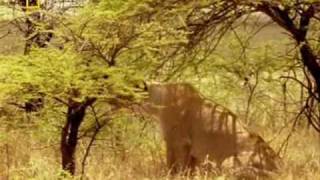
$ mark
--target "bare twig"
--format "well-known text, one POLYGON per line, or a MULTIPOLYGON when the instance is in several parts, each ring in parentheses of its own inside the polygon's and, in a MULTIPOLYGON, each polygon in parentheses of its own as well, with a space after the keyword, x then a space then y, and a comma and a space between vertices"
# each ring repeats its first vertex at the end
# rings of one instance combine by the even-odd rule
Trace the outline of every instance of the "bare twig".
POLYGON ((87 159, 89 156, 91 150, 98 134, 102 128, 106 125, 107 125, 110 120, 110 118, 102 124, 100 123, 95 109, 93 105, 90 105, 91 110, 95 120, 95 129, 87 147, 84 155, 82 161, 81 175, 81 179, 83 179, 85 175, 85 168, 87 159))

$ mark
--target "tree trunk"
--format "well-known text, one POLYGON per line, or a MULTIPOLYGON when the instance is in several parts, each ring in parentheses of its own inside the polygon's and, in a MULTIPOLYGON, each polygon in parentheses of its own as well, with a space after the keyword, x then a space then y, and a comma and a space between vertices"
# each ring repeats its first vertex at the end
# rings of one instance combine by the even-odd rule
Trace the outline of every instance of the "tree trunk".
POLYGON ((78 141, 78 133, 80 126, 84 119, 86 110, 88 106, 92 105, 96 100, 96 98, 87 98, 87 99, 81 102, 77 102, 71 99, 69 100, 67 116, 67 120, 65 125, 62 130, 61 135, 61 147, 62 161, 62 165, 63 169, 70 173, 72 175, 76 174, 75 173, 76 166, 75 161, 75 154, 76 148, 78 141))
POLYGON ((305 43, 300 47, 300 51, 303 62, 305 66, 306 66, 313 77, 316 83, 316 90, 318 94, 318 98, 320 94, 320 66, 316 59, 318 59, 311 49, 309 45, 305 43))

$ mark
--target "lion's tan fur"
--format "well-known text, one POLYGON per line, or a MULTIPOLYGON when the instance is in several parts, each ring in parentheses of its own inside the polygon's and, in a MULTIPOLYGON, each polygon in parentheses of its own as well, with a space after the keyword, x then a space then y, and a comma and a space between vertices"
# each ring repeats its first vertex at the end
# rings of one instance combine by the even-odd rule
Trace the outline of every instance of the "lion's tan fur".
POLYGON ((174 172, 188 168, 193 169, 197 166, 201 166, 207 160, 214 162, 219 169, 223 164, 226 159, 233 158, 233 162, 238 165, 244 167, 252 167, 265 171, 271 171, 277 169, 279 158, 269 145, 258 135, 250 132, 246 129, 232 112, 222 106, 205 99, 190 85, 185 83, 178 84, 150 85, 149 88, 148 111, 160 120, 161 127, 166 144, 167 152, 167 162, 172 171, 174 172))

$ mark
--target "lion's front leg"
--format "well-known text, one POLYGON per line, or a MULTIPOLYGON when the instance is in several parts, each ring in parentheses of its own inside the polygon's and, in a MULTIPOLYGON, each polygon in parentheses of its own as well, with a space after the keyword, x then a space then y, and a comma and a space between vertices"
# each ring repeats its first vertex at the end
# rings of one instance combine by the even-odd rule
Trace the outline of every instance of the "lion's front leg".
POLYGON ((167 160, 168 168, 170 169, 170 173, 172 174, 176 174, 180 172, 188 172, 194 170, 196 161, 194 160, 196 159, 191 156, 191 144, 189 143, 175 142, 177 143, 168 143, 167 141, 167 160))

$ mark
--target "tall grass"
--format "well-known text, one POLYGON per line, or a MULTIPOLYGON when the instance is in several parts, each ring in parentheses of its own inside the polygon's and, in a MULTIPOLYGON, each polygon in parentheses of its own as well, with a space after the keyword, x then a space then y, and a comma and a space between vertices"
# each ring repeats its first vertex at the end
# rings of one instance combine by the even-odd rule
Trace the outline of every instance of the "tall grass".
MULTIPOLYGON (((87 161, 85 172, 84 179, 103 180, 108 179, 112 180, 119 179, 173 179, 234 179, 232 170, 225 169, 222 171, 218 171, 195 173, 192 177, 183 175, 179 176, 171 177, 168 172, 165 161, 165 152, 164 145, 159 133, 156 123, 151 122, 141 131, 143 124, 135 122, 126 126, 128 128, 120 134, 103 134, 96 142, 87 161), (115 138, 120 142, 114 143, 115 138)), ((32 134, 22 130, 8 132, 7 137, 0 142, 0 157, 1 161, 0 168, 1 179, 33 179, 38 180, 49 179, 80 179, 81 165, 82 159, 88 140, 83 139, 78 147, 77 156, 77 176, 72 178, 66 174, 61 170, 60 163, 59 143, 47 143, 36 138, 32 138, 32 134)), ((315 133, 308 130, 297 130, 290 139, 286 151, 282 154, 284 162, 284 166, 280 174, 275 176, 274 179, 320 179, 320 167, 319 138, 315 133)), ((272 146, 277 150, 281 145, 282 141, 272 141, 272 146)), ((265 134, 266 137, 271 137, 275 134, 270 133, 277 130, 268 129, 265 134)), ((286 131, 279 139, 283 139, 287 135, 286 131)))

